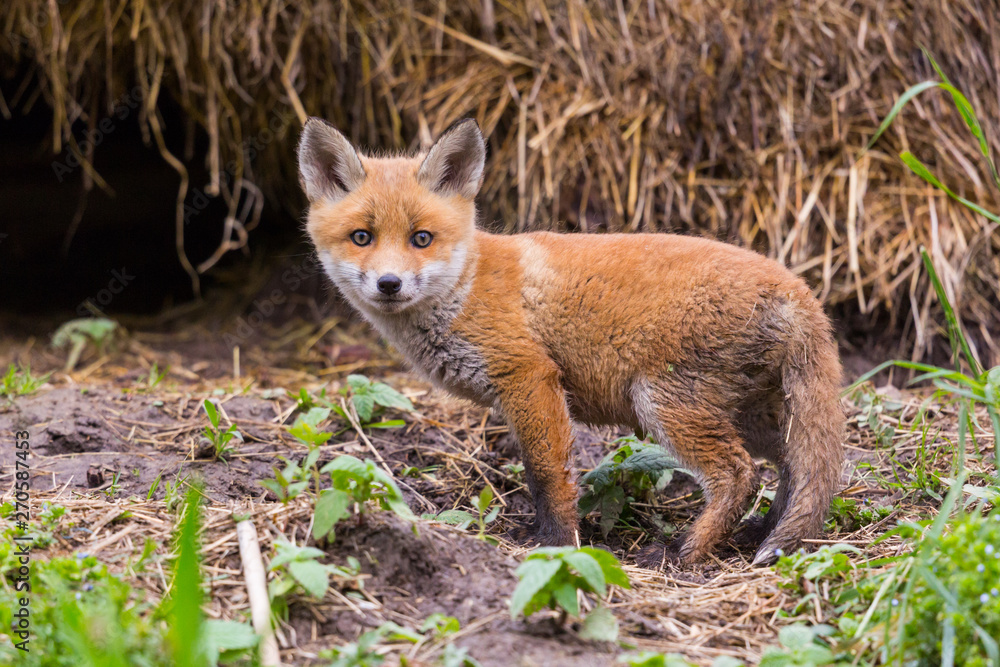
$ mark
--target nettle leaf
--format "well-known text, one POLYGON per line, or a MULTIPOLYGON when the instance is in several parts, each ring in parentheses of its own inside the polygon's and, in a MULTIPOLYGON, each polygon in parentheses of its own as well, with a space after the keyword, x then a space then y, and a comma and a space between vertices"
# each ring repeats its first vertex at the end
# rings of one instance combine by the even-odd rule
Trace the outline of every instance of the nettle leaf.
POLYGON ((287 568, 289 573, 309 594, 318 599, 324 596, 329 586, 328 571, 326 566, 313 560, 301 561, 297 560, 290 563, 287 568))
POLYGON ((617 558, 612 554, 605 550, 592 547, 583 547, 579 550, 589 555, 597 561, 602 570, 605 581, 609 584, 616 585, 625 589, 630 589, 630 583, 626 574, 621 567, 617 558))
POLYGON ((577 572, 583 579, 590 588, 590 589, 601 597, 605 596, 607 591, 605 581, 605 577, 602 568, 596 559, 581 550, 574 553, 569 553, 563 556, 563 561, 577 572))
POLYGON ((617 641, 619 630, 618 621, 611 611, 605 607, 599 606, 588 614, 583 623, 579 634, 581 638, 594 641, 614 642, 617 641))
POLYGON ((564 565, 561 560, 528 559, 517 568, 516 574, 521 578, 511 598, 511 619, 516 618, 532 600, 549 582, 564 565))
POLYGON ((400 497, 388 497, 383 500, 386 507, 402 518, 409 520, 415 520, 416 517, 405 501, 400 497))
POLYGON ((366 468, 365 463, 355 457, 348 455, 341 455, 323 467, 320 472, 326 474, 345 473, 352 477, 356 477, 364 475, 366 468))
POLYGON ((375 405, 375 399, 369 394, 356 393, 351 396, 351 400, 354 406, 359 418, 363 423, 371 420, 372 415, 375 405))
POLYGON ((312 533, 314 539, 320 539, 329 535, 335 525, 349 514, 349 508, 352 502, 348 493, 338 489, 324 489, 316 501, 312 533))
POLYGON ((600 508, 601 516, 599 524, 603 535, 607 536, 617 522, 626 505, 626 501, 624 489, 620 486, 613 486, 606 490, 600 500, 600 508))
POLYGON ((369 391, 375 402, 382 406, 390 408, 396 408, 408 411, 413 409, 412 402, 402 394, 385 383, 375 382, 371 386, 369 391))
POLYGON ((213 653, 251 648, 257 645, 259 638, 249 624, 228 620, 209 619, 205 625, 205 638, 213 653))
POLYGON ((663 470, 679 468, 679 464, 662 448, 656 445, 645 445, 641 444, 633 447, 633 453, 624 460, 621 464, 622 469, 629 472, 646 473, 652 478, 657 478, 663 470))
POLYGON ((294 545, 286 541, 282 540, 275 543, 276 555, 271 560, 269 569, 274 570, 290 562, 297 560, 306 560, 318 558, 324 556, 325 552, 317 548, 294 545))
POLYGON ((318 429, 321 423, 325 422, 330 417, 331 409, 327 407, 313 407, 304 414, 298 415, 295 422, 296 425, 302 423, 307 424, 313 428, 318 429))
POLYGON ((372 383, 370 379, 363 375, 356 374, 352 374, 347 376, 346 380, 351 391, 360 392, 368 391, 372 383))
POLYGON ((579 616, 579 601, 576 587, 569 583, 566 583, 552 591, 552 595, 556 603, 572 616, 579 616))
POLYGON ((462 530, 467 528, 477 519, 471 513, 461 510, 445 510, 437 514, 430 514, 424 515, 424 518, 440 521, 447 524, 456 526, 462 530))
POLYGON ((787 626, 779 630, 779 642, 785 647, 791 649, 801 649, 813 644, 814 632, 809 628, 800 624, 787 626))

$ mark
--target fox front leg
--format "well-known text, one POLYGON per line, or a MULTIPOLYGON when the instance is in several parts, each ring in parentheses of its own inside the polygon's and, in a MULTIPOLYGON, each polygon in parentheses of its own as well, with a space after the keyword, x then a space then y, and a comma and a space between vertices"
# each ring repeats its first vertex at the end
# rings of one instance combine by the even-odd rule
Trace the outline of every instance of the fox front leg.
POLYGON ((572 445, 572 430, 565 393, 560 383, 558 370, 549 359, 534 363, 521 365, 504 373, 502 381, 497 382, 500 407, 513 428, 520 447, 528 485, 533 497, 536 513, 534 524, 535 539, 547 546, 574 545, 578 526, 577 493, 569 465, 572 445))

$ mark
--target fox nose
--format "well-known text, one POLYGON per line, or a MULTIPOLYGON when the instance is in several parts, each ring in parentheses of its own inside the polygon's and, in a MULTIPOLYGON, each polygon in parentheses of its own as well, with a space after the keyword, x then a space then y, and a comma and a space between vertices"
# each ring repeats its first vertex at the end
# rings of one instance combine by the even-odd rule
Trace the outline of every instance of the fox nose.
POLYGON ((377 286, 379 291, 387 295, 392 295, 400 291, 402 284, 402 280, 397 276, 393 274, 386 274, 377 279, 377 286))

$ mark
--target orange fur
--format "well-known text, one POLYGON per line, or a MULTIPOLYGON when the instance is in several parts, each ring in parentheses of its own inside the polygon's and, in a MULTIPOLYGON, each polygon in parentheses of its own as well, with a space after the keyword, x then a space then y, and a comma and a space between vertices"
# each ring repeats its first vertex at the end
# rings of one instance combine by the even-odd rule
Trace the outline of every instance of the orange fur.
POLYGON ((698 477, 706 493, 706 508, 687 533, 680 555, 688 562, 703 559, 735 527, 757 487, 757 472, 751 457, 766 457, 779 467, 782 482, 765 523, 770 532, 754 561, 773 561, 775 549, 790 549, 819 532, 840 475, 843 420, 838 401, 840 366, 828 320, 802 280, 775 262, 750 251, 708 240, 664 234, 563 235, 544 232, 503 237, 476 230, 473 196, 481 180, 482 160, 469 122, 446 132, 427 156, 381 159, 355 154, 365 175, 359 184, 341 134, 311 120, 299 155, 307 191, 333 193, 312 198, 307 229, 333 280, 355 306, 428 377, 453 392, 500 410, 511 423, 522 449, 527 476, 536 504, 536 526, 544 543, 572 543, 577 526, 576 489, 570 469, 572 421, 626 426, 652 435, 698 477), (386 273, 403 276, 399 302, 386 303, 371 281, 386 273), (350 237, 358 229, 369 231, 375 240, 361 248, 350 237), (422 249, 411 242, 416 231, 431 232, 434 241, 422 249), (333 171, 332 182, 312 176, 333 171))

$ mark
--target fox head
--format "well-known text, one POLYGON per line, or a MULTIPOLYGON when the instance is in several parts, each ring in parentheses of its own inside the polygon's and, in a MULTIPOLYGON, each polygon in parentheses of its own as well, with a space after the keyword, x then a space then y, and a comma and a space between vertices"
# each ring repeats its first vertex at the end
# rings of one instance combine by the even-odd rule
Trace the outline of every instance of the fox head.
POLYGON ((452 125, 426 153, 413 157, 372 157, 359 152, 339 131, 321 119, 311 118, 305 124, 298 150, 300 180, 310 203, 306 227, 326 273, 351 304, 365 313, 399 313, 422 303, 435 301, 453 292, 468 261, 475 231, 476 211, 474 199, 482 184, 486 153, 484 138, 475 121, 469 118, 452 125))

